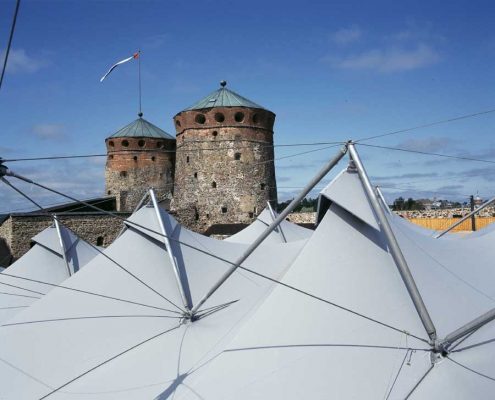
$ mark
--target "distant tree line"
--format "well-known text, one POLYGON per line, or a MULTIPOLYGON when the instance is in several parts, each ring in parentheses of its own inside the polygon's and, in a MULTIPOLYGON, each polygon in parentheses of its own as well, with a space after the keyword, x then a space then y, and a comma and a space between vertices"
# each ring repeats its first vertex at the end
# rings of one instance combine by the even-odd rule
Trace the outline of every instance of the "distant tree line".
MULTIPOLYGON (((318 198, 305 198, 294 210, 294 212, 314 212, 317 210, 318 198)), ((277 204, 276 211, 279 213, 285 209, 289 204, 292 200, 288 200, 277 204)))
MULTIPOLYGON (((423 203, 424 200, 416 200, 412 198, 408 198, 407 200, 402 197, 397 197, 394 201, 392 205, 392 210, 397 211, 406 211, 425 210, 425 207, 423 203)), ((294 212, 313 212, 317 210, 318 198, 309 198, 304 199, 294 210, 294 212)), ((438 208, 461 208, 463 204, 456 202, 450 202, 446 200, 437 200, 442 205, 438 208)), ((279 213, 285 209, 289 204, 293 200, 288 200, 283 202, 277 203, 276 211, 279 213)))
POLYGON ((424 210, 424 208, 423 204, 409 197, 406 201, 403 197, 398 197, 400 198, 395 199, 392 205, 392 210, 396 211, 413 210, 424 210))
MULTIPOLYGON (((430 208, 432 203, 428 199, 422 200, 415 200, 409 197, 406 201, 403 197, 400 197, 395 199, 392 205, 392 210, 397 211, 421 210, 425 209, 424 201, 430 202, 430 208)), ((447 200, 436 200, 434 203, 435 208, 443 209, 452 208, 460 208, 464 205, 459 202, 451 202, 447 200)))

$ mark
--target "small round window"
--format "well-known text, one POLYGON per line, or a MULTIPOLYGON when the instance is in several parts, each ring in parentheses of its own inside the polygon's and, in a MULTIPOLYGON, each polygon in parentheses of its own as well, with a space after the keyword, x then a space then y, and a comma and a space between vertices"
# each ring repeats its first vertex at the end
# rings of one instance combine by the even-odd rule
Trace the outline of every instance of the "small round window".
POLYGON ((145 141, 143 140, 139 140, 138 142, 138 146, 140 147, 144 147, 145 145, 145 141))
POLYGON ((212 134, 215 138, 218 134, 218 131, 213 131, 212 134))
POLYGON ((245 117, 244 115, 245 114, 241 112, 237 112, 234 117, 236 122, 243 122, 245 117))
POLYGON ((109 145, 110 147, 114 147, 114 142, 113 141, 109 141, 109 145))
POLYGON ((157 142, 156 145, 157 148, 163 148, 163 142, 157 142))
POLYGON ((127 140, 123 140, 122 142, 122 146, 127 147, 129 146, 129 142, 127 140))
POLYGON ((181 125, 181 124, 180 120, 176 120, 176 122, 175 122, 178 127, 182 126, 181 125))
POLYGON ((195 118, 195 121, 199 124, 204 124, 206 122, 206 118, 204 114, 197 114, 195 118))
POLYGON ((224 122, 225 118, 224 114, 220 113, 216 113, 215 116, 215 120, 220 123, 224 122))
POLYGON ((252 119, 255 124, 259 123, 260 122, 260 118, 258 114, 253 114, 252 119))

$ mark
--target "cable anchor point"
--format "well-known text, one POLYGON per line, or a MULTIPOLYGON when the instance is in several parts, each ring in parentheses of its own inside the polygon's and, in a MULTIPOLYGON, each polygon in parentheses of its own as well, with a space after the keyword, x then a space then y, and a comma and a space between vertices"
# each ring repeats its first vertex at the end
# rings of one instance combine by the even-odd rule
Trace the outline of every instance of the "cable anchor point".
POLYGON ((180 321, 181 325, 182 325, 194 322, 198 320, 199 319, 197 315, 192 313, 191 311, 187 310, 186 312, 185 310, 180 321))

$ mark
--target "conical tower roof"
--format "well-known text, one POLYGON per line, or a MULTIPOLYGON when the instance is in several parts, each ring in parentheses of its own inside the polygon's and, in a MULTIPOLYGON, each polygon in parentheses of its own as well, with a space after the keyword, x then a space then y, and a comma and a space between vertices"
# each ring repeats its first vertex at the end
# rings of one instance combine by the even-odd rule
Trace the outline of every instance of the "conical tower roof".
POLYGON ((227 83, 226 81, 220 81, 221 88, 211 93, 191 106, 183 110, 184 111, 207 109, 215 107, 245 107, 250 108, 265 109, 265 108, 254 102, 225 87, 227 83))
POLYGON ((109 137, 109 138, 124 137, 141 137, 160 138, 170 140, 175 140, 175 138, 163 130, 159 128, 143 118, 141 113, 139 118, 129 124, 125 126, 109 137))

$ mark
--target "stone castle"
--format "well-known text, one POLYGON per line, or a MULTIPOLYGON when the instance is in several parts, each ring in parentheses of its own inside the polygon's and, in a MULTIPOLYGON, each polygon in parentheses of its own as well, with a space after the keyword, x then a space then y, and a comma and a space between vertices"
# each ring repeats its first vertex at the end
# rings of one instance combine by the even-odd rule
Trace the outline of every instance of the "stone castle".
MULTIPOLYGON (((105 209, 115 211, 125 217, 135 209, 152 186, 161 205, 170 210, 182 225, 201 233, 232 233, 252 222, 270 201, 275 206, 277 202, 273 140, 274 113, 227 88, 226 81, 221 81, 220 88, 191 106, 179 112, 173 117, 176 133, 174 137, 146 120, 139 114, 137 119, 105 139, 107 158, 105 170, 105 197, 90 200, 94 205, 105 204, 105 209)), ((51 224, 51 220, 44 214, 31 213, 11 214, 0 219, 0 265, 8 265, 29 249, 30 238, 51 224)), ((111 216, 88 209, 81 210, 80 204, 53 207, 50 211, 59 215, 63 222, 83 238, 95 244, 104 246, 110 244, 121 229, 121 223, 111 216)))
POLYGON ((205 232, 209 227, 219 224, 249 224, 266 206, 268 201, 277 203, 273 142, 274 113, 226 88, 226 82, 222 81, 219 89, 174 116, 176 139, 144 119, 141 113, 138 119, 106 139, 108 155, 105 174, 107 195, 116 196, 117 211, 132 211, 150 187, 154 187, 159 197, 166 202, 171 202, 171 209, 182 224, 196 231, 205 232))

